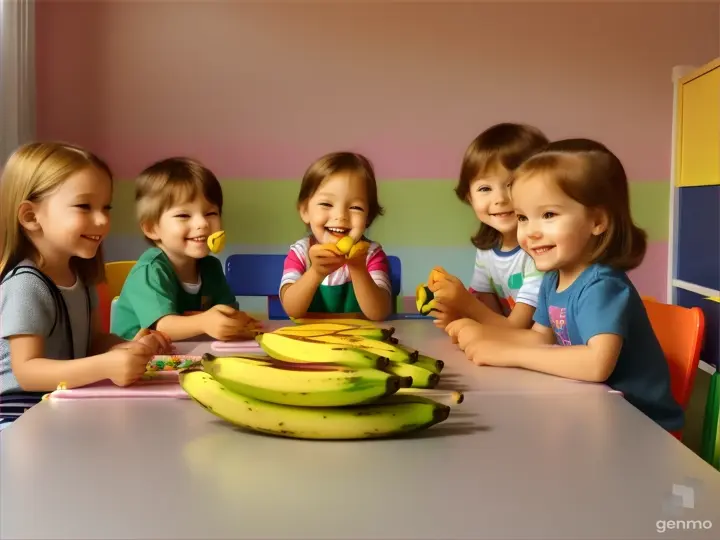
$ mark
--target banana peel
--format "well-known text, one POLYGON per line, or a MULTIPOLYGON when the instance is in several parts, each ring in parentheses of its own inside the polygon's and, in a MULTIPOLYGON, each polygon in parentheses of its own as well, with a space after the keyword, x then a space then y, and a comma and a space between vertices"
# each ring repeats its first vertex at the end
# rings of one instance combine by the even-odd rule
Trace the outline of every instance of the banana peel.
POLYGON ((208 237, 207 242, 209 248, 211 252, 215 254, 219 253, 223 250, 225 246, 226 239, 225 230, 215 232, 208 237))
POLYGON ((434 294, 426 284, 419 284, 416 289, 416 308, 421 315, 429 315, 434 307, 434 294))

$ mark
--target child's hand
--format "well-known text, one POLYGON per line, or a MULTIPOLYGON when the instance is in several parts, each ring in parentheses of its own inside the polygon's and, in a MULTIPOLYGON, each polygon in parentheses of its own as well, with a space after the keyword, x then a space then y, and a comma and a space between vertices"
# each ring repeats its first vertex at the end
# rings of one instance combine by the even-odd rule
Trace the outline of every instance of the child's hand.
POLYGON ((440 303, 454 311, 465 316, 467 315, 468 307, 475 298, 457 277, 452 275, 448 275, 443 279, 435 281, 429 285, 429 289, 433 292, 435 299, 440 303))
POLYGON ((308 253, 311 261, 311 265, 310 269, 323 278, 345 265, 347 261, 344 255, 340 254, 338 250, 334 251, 326 245, 320 244, 314 244, 310 248, 308 253))
POLYGON ((433 323, 437 328, 445 329, 452 322, 461 318, 462 318, 462 314, 454 310, 450 307, 439 301, 433 299, 433 311, 429 314, 434 317, 433 319, 433 323))
POLYGON ((352 268, 367 268, 367 255, 370 247, 370 243, 366 241, 360 241, 352 246, 347 258, 347 264, 352 268))
POLYGON ((225 341, 247 339, 253 338, 255 334, 252 330, 252 323, 253 319, 246 314, 226 305, 215 305, 201 315, 203 319, 202 325, 204 333, 220 341, 225 341))
POLYGON ((148 362, 152 359, 152 352, 147 346, 137 342, 130 342, 128 346, 114 349, 107 353, 108 357, 106 368, 107 376, 112 382, 118 386, 127 386, 132 384, 141 378, 146 371, 148 362))
POLYGON ((133 337, 133 342, 141 343, 153 351, 153 354, 167 354, 171 352, 173 348, 172 341, 169 336, 161 332, 147 329, 142 329, 133 337))
POLYGON ((460 346, 460 338, 462 333, 464 342, 466 342, 474 336, 479 340, 482 336, 482 325, 474 320, 466 318, 461 318, 449 323, 445 329, 446 333, 451 337, 454 343, 458 343, 460 346))

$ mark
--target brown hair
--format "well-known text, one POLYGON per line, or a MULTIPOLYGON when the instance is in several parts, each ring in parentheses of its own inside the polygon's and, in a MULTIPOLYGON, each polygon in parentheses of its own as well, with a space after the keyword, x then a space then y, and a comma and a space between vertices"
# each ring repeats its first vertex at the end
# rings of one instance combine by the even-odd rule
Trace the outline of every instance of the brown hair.
MULTIPOLYGON (((458 198, 469 205, 470 186, 476 178, 486 176, 502 168, 512 173, 525 159, 549 143, 548 138, 538 129, 530 125, 511 123, 501 123, 493 126, 484 131, 473 140, 468 147, 463 158, 459 180, 455 188, 455 192, 458 198)), ((486 224, 481 223, 477 232, 471 239, 474 246, 479 249, 489 249, 497 245, 501 238, 501 233, 486 224)))
MULTIPOLYGON (((35 259, 40 267, 42 263, 40 254, 25 233, 18 220, 19 207, 25 201, 38 202, 50 195, 72 175, 91 167, 108 175, 112 186, 113 176, 108 165, 96 155, 78 146, 56 142, 33 142, 19 147, 9 158, 4 168, 0 182, 0 278, 4 277, 13 267, 26 258, 35 259)), ((103 248, 101 243, 93 259, 85 259, 78 257, 70 257, 70 267, 86 285, 94 285, 105 280, 103 248)))
POLYGON ((216 176, 206 167, 198 161, 184 157, 173 157, 156 162, 142 171, 135 181, 135 191, 136 211, 138 220, 141 225, 156 225, 164 211, 184 201, 195 199, 198 195, 202 195, 208 202, 218 207, 218 211, 222 215, 223 199, 222 188, 216 176))
POLYGON ((589 139, 568 139, 552 143, 520 166, 513 175, 517 179, 539 173, 550 175, 566 195, 588 208, 606 211, 608 218, 608 229, 595 239, 590 262, 606 265, 621 271, 630 271, 641 264, 647 248, 647 236, 645 231, 635 225, 631 216, 627 175, 621 162, 609 149, 600 143, 589 139))
POLYGON ((303 176, 297 202, 298 207, 306 203, 316 192, 324 180, 330 176, 343 172, 356 175, 364 179, 366 188, 369 207, 366 228, 370 226, 377 217, 384 214, 384 210, 379 202, 376 178, 372 164, 366 157, 358 153, 344 152, 335 152, 323 156, 312 163, 308 168, 303 176))

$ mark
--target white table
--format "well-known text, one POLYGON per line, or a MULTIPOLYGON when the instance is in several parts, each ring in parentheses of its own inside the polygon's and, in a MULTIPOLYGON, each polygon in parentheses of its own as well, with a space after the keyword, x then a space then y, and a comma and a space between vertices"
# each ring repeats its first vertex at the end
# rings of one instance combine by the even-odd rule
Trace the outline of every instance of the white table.
MULTIPOLYGON (((576 539, 717 538, 720 527, 720 474, 619 396, 588 385, 585 392, 511 392, 514 373, 495 378, 508 392, 469 391, 446 423, 406 439, 345 442, 302 441, 264 436, 235 429, 188 400, 42 402, 0 434, 0 538, 141 538, 151 539, 245 538, 428 538, 572 538, 576 539), (687 486, 696 483, 694 509, 668 507, 674 484, 687 486), (657 531, 668 523, 700 526, 704 523, 712 529, 657 531)), ((411 344, 432 353, 434 328, 426 328, 428 340, 411 342, 414 322, 401 335, 411 344)), ((469 379, 484 380, 489 370, 451 363, 469 379)))

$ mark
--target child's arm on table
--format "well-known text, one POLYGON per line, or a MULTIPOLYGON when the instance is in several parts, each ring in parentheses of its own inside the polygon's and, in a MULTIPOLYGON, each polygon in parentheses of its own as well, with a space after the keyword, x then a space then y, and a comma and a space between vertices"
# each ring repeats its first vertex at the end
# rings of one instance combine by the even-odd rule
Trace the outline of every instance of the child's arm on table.
POLYGON ((138 343, 131 347, 118 349, 84 358, 69 360, 59 360, 43 358, 44 340, 42 336, 26 334, 7 337, 10 345, 11 368, 21 388, 27 392, 50 391, 55 390, 60 383, 66 384, 68 388, 83 386, 105 379, 111 379, 116 385, 123 386, 130 384, 142 376, 152 355, 148 348, 138 343))
POLYGON ((540 345, 511 341, 479 340, 469 343, 464 349, 467 357, 478 365, 485 365, 522 368, 567 378, 591 382, 603 382, 608 378, 614 369, 622 346, 623 340, 621 336, 612 334, 599 334, 590 339, 586 345, 565 346, 551 345, 540 345))
POLYGON ((389 266, 384 252, 380 249, 376 250, 368 261, 367 254, 367 248, 357 250, 347 262, 354 291, 360 307, 364 315, 370 320, 379 321, 385 320, 392 310, 391 295, 386 288, 379 286, 370 272, 383 272, 389 288, 389 266))
POLYGON ((438 304, 442 306, 441 311, 448 310, 481 323, 496 326, 523 329, 529 328, 532 324, 532 320, 535 308, 527 304, 518 302, 507 317, 491 308, 488 304, 491 302, 490 297, 497 304, 495 297, 490 293, 478 293, 485 298, 481 299, 471 293, 456 276, 449 275, 444 279, 434 282, 430 287, 438 304))
MULTIPOLYGON (((578 303, 577 313, 575 321, 583 344, 563 346, 538 345, 517 339, 499 341, 494 335, 477 339, 470 335, 472 328, 467 326, 458 330, 458 342, 468 358, 477 364, 523 368, 563 377, 592 382, 604 382, 613 372, 627 332, 627 308, 631 292, 626 283, 615 279, 600 279, 584 288, 578 303)), ((550 339, 553 333, 542 289, 538 298, 538 310, 535 317, 536 322, 533 328, 544 333, 550 339)))
POLYGON ((159 354, 170 351, 172 344, 171 339, 160 332, 154 332, 147 329, 141 329, 134 337, 132 341, 127 341, 115 334, 105 332, 102 328, 102 322, 98 312, 96 311, 92 313, 92 323, 91 348, 88 354, 95 355, 104 353, 116 348, 127 347, 131 344, 139 342, 147 346, 153 354, 159 354))
POLYGON ((204 335, 208 335, 218 340, 223 341, 243 339, 250 339, 256 334, 252 331, 257 327, 257 322, 245 313, 223 304, 218 304, 206 311, 198 314, 188 315, 169 314, 162 317, 155 324, 155 329, 164 334, 174 341, 185 340, 204 335))

